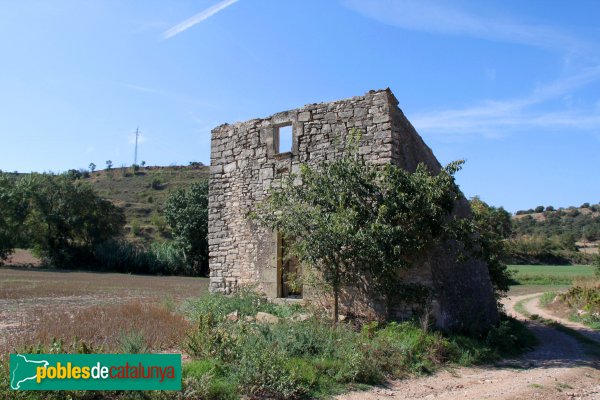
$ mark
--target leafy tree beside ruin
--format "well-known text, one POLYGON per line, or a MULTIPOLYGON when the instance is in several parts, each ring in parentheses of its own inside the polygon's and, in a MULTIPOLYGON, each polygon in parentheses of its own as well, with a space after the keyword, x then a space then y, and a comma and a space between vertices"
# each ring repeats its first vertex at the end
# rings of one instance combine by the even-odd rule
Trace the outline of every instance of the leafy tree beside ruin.
POLYGON ((471 226, 470 232, 475 243, 475 248, 480 258, 487 263, 490 277, 495 294, 497 298, 503 297, 509 289, 511 281, 511 276, 506 264, 509 252, 509 241, 512 231, 511 215, 503 208, 490 206, 478 197, 474 197, 470 202, 473 218, 470 220, 471 226))
POLYGON ((454 181, 454 175, 460 168, 462 162, 451 163, 437 174, 433 174, 421 163, 413 173, 392 165, 378 166, 365 162, 356 151, 349 151, 342 157, 315 168, 302 164, 299 176, 291 175, 283 181, 281 187, 272 189, 268 198, 260 204, 251 216, 270 229, 276 230, 286 237, 291 238, 291 251, 303 263, 316 269, 331 288, 334 319, 337 320, 340 293, 343 288, 353 286, 389 296, 396 290, 397 275, 400 270, 409 268, 431 245, 444 236, 452 224, 448 224, 460 191, 454 181))
POLYGON ((186 259, 188 274, 193 275, 208 276, 208 181, 204 180, 194 184, 187 188, 181 188, 170 194, 164 210, 166 220, 171 228, 173 235, 179 246, 183 249, 186 259))

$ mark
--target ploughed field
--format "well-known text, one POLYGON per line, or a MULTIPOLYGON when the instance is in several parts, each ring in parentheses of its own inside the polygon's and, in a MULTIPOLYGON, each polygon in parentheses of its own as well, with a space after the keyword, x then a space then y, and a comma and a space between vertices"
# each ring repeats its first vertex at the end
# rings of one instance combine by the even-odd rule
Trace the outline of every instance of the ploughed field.
POLYGON ((82 272, 23 268, 0 267, 0 354, 17 347, 21 348, 39 343, 50 343, 61 340, 64 344, 77 343, 107 350, 119 351, 136 337, 143 337, 144 346, 156 351, 173 349, 182 340, 189 323, 176 311, 186 299, 196 297, 206 292, 208 287, 208 278, 149 276, 109 273, 82 272))

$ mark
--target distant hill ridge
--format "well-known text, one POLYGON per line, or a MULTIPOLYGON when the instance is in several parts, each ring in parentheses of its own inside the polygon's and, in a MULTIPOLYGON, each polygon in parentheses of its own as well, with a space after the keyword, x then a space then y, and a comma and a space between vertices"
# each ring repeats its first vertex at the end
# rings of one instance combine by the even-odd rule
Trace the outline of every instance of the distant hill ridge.
POLYGON ((568 237, 573 240, 583 242, 591 242, 600 241, 600 204, 583 203, 580 207, 572 207, 555 209, 551 206, 539 206, 534 209, 523 211, 519 211, 512 217, 513 223, 513 232, 515 236, 536 236, 551 237, 555 236, 568 237))

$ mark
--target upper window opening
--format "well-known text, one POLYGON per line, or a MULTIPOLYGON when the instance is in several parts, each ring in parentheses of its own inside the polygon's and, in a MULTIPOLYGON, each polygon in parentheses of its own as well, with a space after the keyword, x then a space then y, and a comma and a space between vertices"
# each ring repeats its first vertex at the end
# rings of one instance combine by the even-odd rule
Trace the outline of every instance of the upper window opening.
POLYGON ((286 153, 292 151, 293 133, 292 125, 288 125, 284 126, 276 128, 276 153, 286 153))

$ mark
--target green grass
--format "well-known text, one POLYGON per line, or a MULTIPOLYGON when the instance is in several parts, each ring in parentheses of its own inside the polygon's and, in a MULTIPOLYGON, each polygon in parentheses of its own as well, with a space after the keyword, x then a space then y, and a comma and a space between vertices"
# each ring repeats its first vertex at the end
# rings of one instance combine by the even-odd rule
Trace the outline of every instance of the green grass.
POLYGON ((250 292, 229 296, 208 295, 192 301, 183 309, 197 328, 188 334, 187 351, 193 359, 188 375, 210 387, 210 379, 220 379, 234 387, 239 395, 280 398, 314 398, 329 397, 342 391, 385 382, 389 378, 400 378, 412 375, 428 374, 445 365, 470 365, 498 360, 503 356, 516 354, 535 345, 536 339, 520 322, 504 316, 500 326, 491 330, 484 339, 476 339, 459 335, 444 336, 439 332, 425 332, 412 322, 381 324, 374 322, 364 325, 359 329, 351 325, 342 324, 336 327, 314 316, 304 321, 293 321, 295 313, 307 311, 284 305, 275 305, 262 301, 250 292), (258 311, 265 311, 280 316, 280 322, 275 324, 258 324, 250 318, 258 311), (239 321, 233 321, 225 316, 237 310, 239 321))
POLYGON ((574 313, 569 316, 569 319, 574 322, 577 322, 583 324, 592 329, 600 331, 600 321, 596 318, 590 317, 589 315, 581 316, 578 315, 574 313))
POLYGON ((594 277, 595 271, 594 266, 584 265, 569 265, 565 266, 547 265, 510 265, 509 270, 514 272, 513 279, 520 285, 550 285, 554 286, 561 285, 571 285, 576 279, 586 279, 594 277))
POLYGON ((557 292, 562 292, 568 290, 569 285, 538 285, 520 284, 510 286, 508 296, 517 296, 538 293, 550 291, 557 292))
POLYGON ((540 305, 541 307, 545 307, 551 303, 553 302, 557 295, 557 293, 553 291, 551 291, 543 294, 540 298, 540 305))

